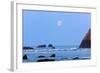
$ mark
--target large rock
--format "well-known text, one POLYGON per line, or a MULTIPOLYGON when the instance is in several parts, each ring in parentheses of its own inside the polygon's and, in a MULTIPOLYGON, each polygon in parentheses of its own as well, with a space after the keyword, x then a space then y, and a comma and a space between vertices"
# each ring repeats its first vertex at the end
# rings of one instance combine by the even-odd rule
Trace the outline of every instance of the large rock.
POLYGON ((91 48, 91 30, 90 28, 88 32, 87 32, 80 45, 79 48, 91 48))

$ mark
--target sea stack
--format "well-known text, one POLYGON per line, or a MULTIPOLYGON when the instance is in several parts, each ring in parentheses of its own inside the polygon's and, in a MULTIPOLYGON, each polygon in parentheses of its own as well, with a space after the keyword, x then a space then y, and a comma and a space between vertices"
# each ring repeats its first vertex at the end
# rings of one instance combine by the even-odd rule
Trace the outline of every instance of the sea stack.
POLYGON ((91 48, 91 30, 90 28, 88 32, 87 32, 80 45, 79 48, 91 48))

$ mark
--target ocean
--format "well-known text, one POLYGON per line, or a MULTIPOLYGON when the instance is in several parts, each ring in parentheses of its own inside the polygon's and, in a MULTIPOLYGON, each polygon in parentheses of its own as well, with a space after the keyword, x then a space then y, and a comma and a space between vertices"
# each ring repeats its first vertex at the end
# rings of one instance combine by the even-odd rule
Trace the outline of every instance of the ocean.
POLYGON ((67 46, 56 46, 56 48, 54 49, 49 47, 45 48, 46 47, 42 48, 36 48, 36 47, 32 50, 28 50, 24 51, 23 49, 23 56, 26 55, 27 57, 27 59, 23 59, 24 64, 25 63, 30 62, 36 62, 51 61, 60 61, 67 60, 65 61, 69 60, 67 61, 74 60, 84 60, 91 59, 91 48, 79 48, 76 46, 77 47, 73 46, 75 47, 67 46))

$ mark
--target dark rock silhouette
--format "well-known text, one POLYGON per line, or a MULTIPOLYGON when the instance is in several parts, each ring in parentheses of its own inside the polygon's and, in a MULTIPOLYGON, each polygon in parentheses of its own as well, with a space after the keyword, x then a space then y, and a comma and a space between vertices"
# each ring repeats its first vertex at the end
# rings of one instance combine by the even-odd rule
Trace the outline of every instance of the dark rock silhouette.
POLYGON ((48 47, 53 47, 53 45, 51 44, 49 44, 48 47))
POLYGON ((46 45, 38 45, 37 48, 46 48, 46 45))
POLYGON ((27 60, 28 59, 26 54, 25 56, 24 54, 23 59, 23 60, 27 60))
POLYGON ((35 48, 29 47, 23 47, 24 50, 33 49, 35 48))
POLYGON ((79 57, 75 57, 75 58, 72 59, 75 60, 79 59, 79 57))
POLYGON ((49 57, 55 57, 57 55, 53 54, 49 57))
POLYGON ((39 55, 41 56, 38 56, 38 58, 42 58, 46 56, 39 55))
POLYGON ((39 59, 41 60, 37 60, 37 62, 42 62, 51 61, 55 61, 55 59, 39 59))
POLYGON ((48 47, 55 49, 55 47, 51 44, 49 44, 48 47))
POLYGON ((80 48, 91 48, 91 29, 89 29, 89 30, 83 39, 79 47, 80 48))

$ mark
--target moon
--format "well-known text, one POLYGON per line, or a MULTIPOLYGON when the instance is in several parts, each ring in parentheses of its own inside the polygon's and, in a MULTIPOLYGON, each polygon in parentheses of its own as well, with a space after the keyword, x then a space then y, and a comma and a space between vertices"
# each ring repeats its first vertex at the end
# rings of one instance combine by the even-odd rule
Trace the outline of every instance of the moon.
POLYGON ((57 22, 57 26, 60 27, 64 24, 63 23, 62 20, 58 20, 57 22))

